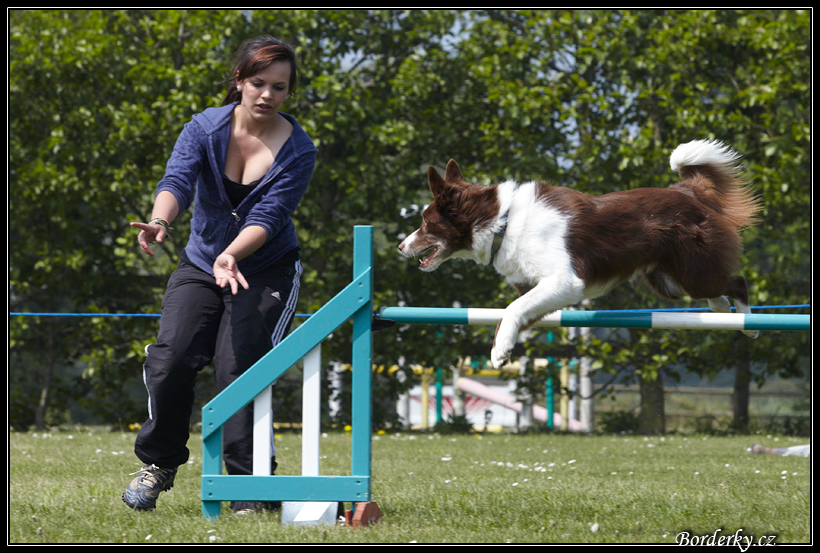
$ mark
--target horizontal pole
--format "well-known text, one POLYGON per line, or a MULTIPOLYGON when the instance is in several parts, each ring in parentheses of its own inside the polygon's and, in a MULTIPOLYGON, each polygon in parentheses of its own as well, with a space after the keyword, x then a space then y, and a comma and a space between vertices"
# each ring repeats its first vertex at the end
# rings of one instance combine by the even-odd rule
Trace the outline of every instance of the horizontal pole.
MULTIPOLYGON (((811 314, 758 314, 693 312, 644 312, 563 310, 554 312, 541 319, 535 326, 566 327, 608 327, 631 328, 731 330, 774 330, 807 331, 811 330, 811 314)), ((380 318, 398 323, 431 324, 495 325, 503 318, 504 309, 482 308, 393 307, 385 307, 380 310, 380 318)))
MULTIPOLYGON (((160 313, 83 313, 49 312, 10 312, 8 316, 53 317, 113 317, 117 318, 138 317, 149 317, 160 318, 160 313)), ((620 310, 622 311, 639 312, 662 312, 708 311, 710 309, 705 307, 703 308, 677 308, 655 309, 640 309, 620 310)), ((795 309, 810 308, 812 304, 786 304, 782 305, 767 305, 751 306, 751 310, 772 309, 795 309)), ((308 313, 298 313, 293 316, 300 318, 310 318, 312 315, 308 313)), ((620 311, 618 310, 614 310, 610 312, 620 311)))

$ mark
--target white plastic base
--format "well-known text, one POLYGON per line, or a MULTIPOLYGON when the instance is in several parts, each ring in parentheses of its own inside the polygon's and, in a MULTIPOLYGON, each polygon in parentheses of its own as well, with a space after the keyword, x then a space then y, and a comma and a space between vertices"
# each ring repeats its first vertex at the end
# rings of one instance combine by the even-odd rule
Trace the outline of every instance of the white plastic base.
POLYGON ((282 508, 281 513, 283 525, 316 525, 323 524, 336 525, 339 512, 339 502, 282 502, 282 508))

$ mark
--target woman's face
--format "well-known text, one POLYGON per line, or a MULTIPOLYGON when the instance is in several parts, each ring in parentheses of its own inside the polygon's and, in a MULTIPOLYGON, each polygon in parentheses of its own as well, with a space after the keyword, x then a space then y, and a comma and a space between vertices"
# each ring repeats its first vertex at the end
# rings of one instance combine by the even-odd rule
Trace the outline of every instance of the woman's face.
POLYGON ((246 79, 236 82, 241 90, 242 96, 240 104, 246 109, 253 119, 259 122, 265 122, 271 120, 276 116, 288 94, 291 71, 290 62, 283 60, 272 62, 267 68, 246 79))

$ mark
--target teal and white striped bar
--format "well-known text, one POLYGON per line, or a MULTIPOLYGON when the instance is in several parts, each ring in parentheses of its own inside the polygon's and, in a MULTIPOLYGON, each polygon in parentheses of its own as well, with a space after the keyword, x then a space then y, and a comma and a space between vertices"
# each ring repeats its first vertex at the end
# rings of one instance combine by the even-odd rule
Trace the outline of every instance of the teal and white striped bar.
MULTIPOLYGON (((536 326, 565 327, 600 327, 678 329, 739 330, 768 330, 809 331, 811 327, 811 314, 753 314, 698 312, 666 312, 580 311, 565 310, 555 312, 543 318, 536 326)), ((503 315, 504 309, 480 308, 391 307, 385 307, 380 310, 381 318, 399 323, 436 324, 496 325, 503 315)))

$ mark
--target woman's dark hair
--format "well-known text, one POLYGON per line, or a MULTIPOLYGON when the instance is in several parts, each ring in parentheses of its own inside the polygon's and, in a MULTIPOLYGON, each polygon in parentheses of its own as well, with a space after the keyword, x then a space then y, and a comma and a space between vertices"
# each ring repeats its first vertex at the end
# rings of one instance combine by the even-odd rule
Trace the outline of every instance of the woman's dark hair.
POLYGON ((258 73, 276 61, 290 61, 291 69, 288 95, 293 96, 298 81, 296 57, 295 51, 292 46, 271 36, 263 36, 246 40, 239 49, 232 71, 224 82, 228 83, 227 93, 222 103, 223 106, 241 100, 241 93, 237 88, 237 81, 242 81, 258 73))

